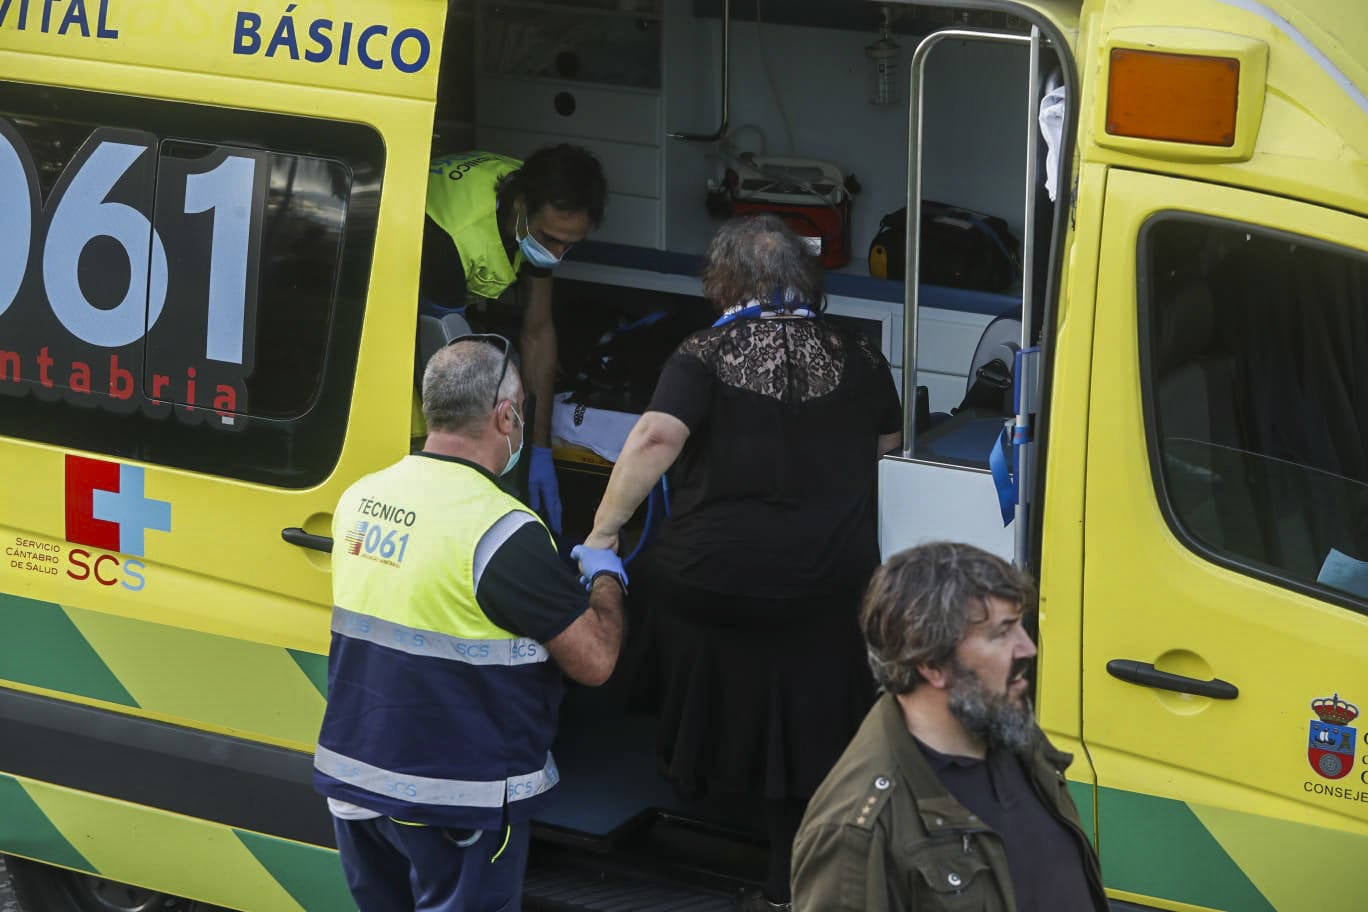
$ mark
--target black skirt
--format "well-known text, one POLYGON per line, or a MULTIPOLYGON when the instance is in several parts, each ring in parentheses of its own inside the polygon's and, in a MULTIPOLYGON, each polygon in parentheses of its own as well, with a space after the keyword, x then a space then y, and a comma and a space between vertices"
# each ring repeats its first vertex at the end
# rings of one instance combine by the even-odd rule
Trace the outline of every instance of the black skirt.
POLYGON ((696 589, 645 561, 633 576, 633 600, 638 625, 633 660, 637 694, 660 719, 657 749, 662 771, 687 795, 751 793, 769 799, 806 799, 813 793, 844 750, 874 701, 875 691, 857 621, 863 581, 826 596, 797 599, 760 599, 696 589))

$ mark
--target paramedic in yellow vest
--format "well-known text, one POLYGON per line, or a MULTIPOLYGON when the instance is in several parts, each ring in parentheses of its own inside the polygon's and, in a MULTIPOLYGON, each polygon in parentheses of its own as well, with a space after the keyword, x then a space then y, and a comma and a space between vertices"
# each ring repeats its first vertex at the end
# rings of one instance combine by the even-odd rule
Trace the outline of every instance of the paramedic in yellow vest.
POLYGON ((487 152, 469 152, 437 158, 430 167, 420 281, 421 311, 438 316, 464 307, 467 320, 478 330, 517 334, 523 374, 531 397, 531 447, 528 470, 529 504, 543 515, 557 535, 561 529, 561 506, 550 446, 553 387, 558 344, 552 316, 551 271, 574 244, 584 239, 602 220, 607 189, 602 169, 593 155, 581 147, 563 144, 538 150, 523 161, 487 152), (526 310, 500 322, 498 300, 515 282, 526 310))
POLYGON ((466 336, 441 349, 429 362, 422 381, 422 405, 429 432, 424 449, 354 483, 342 496, 334 514, 333 599, 328 701, 315 755, 315 786, 328 800, 346 878, 358 908, 371 912, 423 909, 432 912, 492 912, 519 909, 531 819, 560 778, 551 751, 565 675, 585 685, 601 685, 614 669, 622 640, 625 573, 614 551, 576 548, 581 578, 561 561, 544 523, 496 483, 518 462, 524 441, 522 385, 506 337, 466 336))

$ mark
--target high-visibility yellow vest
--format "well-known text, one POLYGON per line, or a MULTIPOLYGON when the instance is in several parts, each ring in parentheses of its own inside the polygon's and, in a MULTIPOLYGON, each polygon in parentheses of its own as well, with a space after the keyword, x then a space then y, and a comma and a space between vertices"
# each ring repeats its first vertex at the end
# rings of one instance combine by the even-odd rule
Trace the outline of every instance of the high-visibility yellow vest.
POLYGON ((522 162, 513 158, 485 152, 470 152, 442 157, 431 163, 426 203, 426 214, 451 237, 461 257, 468 292, 495 300, 515 281, 524 259, 519 249, 511 262, 499 234, 496 204, 496 188, 502 178, 521 167, 522 162))
POLYGON ((480 609, 475 596, 485 563, 512 530, 539 519, 499 487, 487 473, 463 461, 416 454, 357 482, 343 494, 334 516, 332 644, 329 659, 329 700, 315 757, 315 785, 322 794, 405 821, 455 827, 488 829, 528 819, 559 778, 550 750, 564 684, 544 645, 500 628, 480 609))

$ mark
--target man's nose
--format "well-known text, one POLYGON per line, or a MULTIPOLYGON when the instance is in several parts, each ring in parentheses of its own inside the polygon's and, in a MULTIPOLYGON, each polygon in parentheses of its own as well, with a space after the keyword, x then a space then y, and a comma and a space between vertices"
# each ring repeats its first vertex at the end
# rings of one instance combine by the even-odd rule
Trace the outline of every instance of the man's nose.
POLYGON ((1036 645, 1026 630, 1019 625, 1016 629, 1017 641, 1015 645, 1014 654, 1015 658, 1030 658, 1036 656, 1038 652, 1036 645))

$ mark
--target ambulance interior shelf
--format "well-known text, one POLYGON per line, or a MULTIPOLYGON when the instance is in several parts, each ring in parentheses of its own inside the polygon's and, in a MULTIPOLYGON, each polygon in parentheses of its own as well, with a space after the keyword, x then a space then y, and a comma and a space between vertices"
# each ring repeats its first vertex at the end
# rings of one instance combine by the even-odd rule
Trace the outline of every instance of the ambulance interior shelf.
MULTIPOLYGON (((704 259, 701 255, 596 241, 587 241, 573 247, 561 271, 572 272, 581 263, 654 273, 692 281, 702 294, 697 282, 703 271, 704 259)), ((1001 293, 923 283, 921 287, 921 302, 923 307, 995 316, 1020 308, 1021 298, 1019 290, 1001 293)), ((904 281, 873 277, 862 273, 828 270, 823 277, 828 295, 897 304, 900 310, 904 297, 904 281)))

